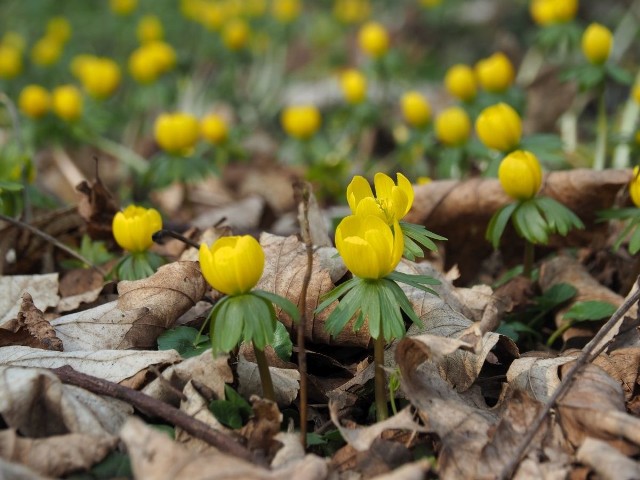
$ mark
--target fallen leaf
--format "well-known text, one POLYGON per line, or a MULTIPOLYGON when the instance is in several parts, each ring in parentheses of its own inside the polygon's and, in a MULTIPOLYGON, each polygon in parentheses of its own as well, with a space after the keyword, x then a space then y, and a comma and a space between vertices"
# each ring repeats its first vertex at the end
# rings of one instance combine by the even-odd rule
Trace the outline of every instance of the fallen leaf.
POLYGON ((112 239, 112 220, 119 208, 112 194, 102 182, 98 173, 98 162, 96 159, 96 171, 95 180, 88 182, 84 180, 75 186, 76 190, 81 194, 77 207, 79 215, 85 220, 88 234, 93 239, 112 239))
POLYGON ((560 384, 559 367, 575 360, 575 358, 571 356, 551 357, 553 358, 544 357, 529 356, 517 359, 512 362, 507 373, 507 381, 511 388, 525 392, 531 397, 540 402, 546 402, 560 384))
POLYGON ((18 328, 17 317, 21 307, 22 301, 22 296, 25 292, 29 292, 35 299, 34 303, 37 308, 43 311, 56 306, 61 298, 58 295, 58 274, 56 273, 41 275, 28 275, 0 276, 0 290, 3 294, 0 297, 0 329, 16 332, 18 328))
POLYGON ((618 450, 607 443, 597 439, 588 437, 584 441, 576 453, 576 457, 578 461, 588 466, 603 480, 634 480, 640 478, 640 463, 634 461, 623 454, 618 450))
POLYGON ((22 465, 7 461, 0 457, 0 478, 16 480, 51 480, 51 477, 45 477, 22 465))
POLYGON ((253 195, 239 201, 233 202, 226 205, 210 209, 198 215, 191 221, 191 225, 204 230, 225 220, 225 224, 234 229, 240 231, 250 231, 258 228, 265 206, 265 200, 261 197, 253 195))
POLYGON ((427 475, 431 467, 429 460, 418 460, 418 461, 404 465, 388 473, 372 477, 371 480, 421 480, 428 477, 427 475))
POLYGON ((257 396, 253 396, 250 398, 253 414, 247 424, 242 427, 241 433, 247 440, 247 447, 253 451, 260 451, 268 453, 274 450, 274 438, 280 431, 283 417, 276 403, 270 401, 257 396))
POLYGON ((93 269, 75 269, 66 273, 60 281, 59 290, 61 298, 56 308, 57 312, 65 312, 77 309, 82 303, 91 303, 97 299, 103 288, 104 280, 101 274, 93 269))
MULTIPOLYGON (((298 370, 294 369, 286 369, 274 367, 269 367, 274 389, 277 404, 283 406, 288 406, 294 401, 298 394, 300 376, 298 370)), ((248 361, 241 355, 239 355, 237 367, 238 383, 238 391, 244 398, 249 398, 253 395, 262 396, 262 387, 257 364, 248 361)))

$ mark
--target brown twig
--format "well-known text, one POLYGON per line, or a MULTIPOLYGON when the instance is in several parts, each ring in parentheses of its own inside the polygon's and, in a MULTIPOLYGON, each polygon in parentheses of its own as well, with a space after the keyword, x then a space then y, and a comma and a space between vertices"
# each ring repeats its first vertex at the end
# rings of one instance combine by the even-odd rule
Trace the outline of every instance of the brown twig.
POLYGON ((156 377, 161 384, 166 388, 172 392, 182 401, 187 401, 188 397, 180 390, 173 385, 168 379, 164 377, 160 371, 155 365, 148 366, 148 368, 156 377))
POLYGON ((162 243, 165 237, 170 237, 178 240, 193 248, 199 249, 200 245, 192 240, 174 231, 167 229, 162 229, 152 234, 152 240, 157 243, 162 243))
POLYGON ((95 269, 97 271, 103 276, 107 276, 108 272, 103 269, 72 249, 68 247, 50 235, 35 227, 29 224, 0 213, 0 219, 9 223, 15 226, 29 231, 35 235, 42 238, 56 247, 62 250, 71 256, 95 269))
POLYGON ((528 428, 512 458, 502 470, 498 478, 500 480, 507 480, 511 478, 519 464, 529 445, 544 422, 551 410, 568 390, 578 371, 585 365, 593 361, 606 347, 607 343, 600 345, 610 331, 632 306, 640 300, 640 288, 620 306, 608 321, 598 332, 585 347, 562 380, 558 387, 547 401, 544 407, 537 416, 528 428))
POLYGON ((213 429, 205 423, 192 417, 184 412, 172 406, 136 390, 99 378, 76 371, 70 366, 66 365, 52 370, 60 379, 63 383, 73 385, 98 394, 120 399, 130 404, 145 414, 159 417, 173 425, 182 429, 191 435, 208 443, 221 451, 258 465, 265 465, 260 459, 253 456, 251 452, 232 438, 220 432, 213 429))

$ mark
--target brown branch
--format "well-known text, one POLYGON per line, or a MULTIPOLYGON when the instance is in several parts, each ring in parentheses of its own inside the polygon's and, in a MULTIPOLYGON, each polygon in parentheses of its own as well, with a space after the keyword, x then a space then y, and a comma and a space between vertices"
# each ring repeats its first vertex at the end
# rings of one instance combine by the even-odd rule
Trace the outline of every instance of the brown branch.
POLYGON ((558 387, 547 401, 544 407, 538 414, 527 430, 516 450, 512 458, 502 470, 498 478, 500 480, 507 480, 511 478, 519 464, 528 447, 549 414, 551 410, 568 390, 580 369, 585 365, 593 361, 606 347, 607 343, 600 345, 607 335, 632 306, 640 300, 640 288, 621 305, 607 322, 598 332, 585 347, 562 380, 558 387))
POLYGON ((220 432, 213 429, 205 423, 192 417, 184 412, 172 406, 136 390, 96 377, 76 371, 69 365, 50 370, 60 378, 63 383, 73 385, 95 393, 123 400, 145 414, 159 417, 173 425, 182 429, 191 435, 208 443, 221 451, 258 465, 265 465, 262 461, 234 439, 220 432))

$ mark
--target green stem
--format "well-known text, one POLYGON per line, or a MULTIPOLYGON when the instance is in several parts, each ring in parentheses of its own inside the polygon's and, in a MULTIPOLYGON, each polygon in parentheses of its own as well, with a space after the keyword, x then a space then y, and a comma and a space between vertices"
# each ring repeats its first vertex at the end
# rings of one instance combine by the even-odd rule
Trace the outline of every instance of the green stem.
POLYGON ((375 377, 375 401, 377 417, 377 421, 382 421, 388 418, 388 411, 386 397, 386 382, 384 368, 384 357, 385 339, 380 331, 378 338, 375 339, 374 344, 374 355, 375 377))
POLYGON ((253 344, 256 360, 258 366, 263 392, 263 397, 274 402, 275 402, 275 396, 273 384, 268 365, 264 351, 259 349, 253 342, 253 344))
POLYGON ((594 170, 603 170, 606 166, 607 130, 607 120, 604 90, 602 86, 599 93, 598 104, 597 131, 596 138, 595 153, 593 167, 594 170))
POLYGON ((559 328, 554 331, 547 341, 547 346, 551 347, 553 344, 557 339, 559 337, 570 328, 573 326, 574 322, 570 320, 565 320, 565 321, 559 328))
POLYGON ((523 265, 523 275, 527 278, 531 279, 533 267, 534 259, 534 244, 527 240, 525 240, 524 258, 523 265))

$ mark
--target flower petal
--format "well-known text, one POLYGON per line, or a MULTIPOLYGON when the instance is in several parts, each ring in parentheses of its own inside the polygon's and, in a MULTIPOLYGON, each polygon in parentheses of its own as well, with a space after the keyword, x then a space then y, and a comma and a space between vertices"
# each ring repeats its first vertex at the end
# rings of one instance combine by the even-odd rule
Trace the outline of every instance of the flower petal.
POLYGON ((399 189, 403 191, 406 195, 408 200, 406 208, 404 212, 398 217, 399 219, 403 217, 408 213, 412 206, 414 199, 414 191, 411 182, 401 173, 397 173, 397 184, 399 189))
POLYGON ((363 176, 354 176, 347 188, 347 200, 353 214, 355 214, 359 203, 365 198, 369 197, 373 198, 374 196, 369 182, 363 176))

